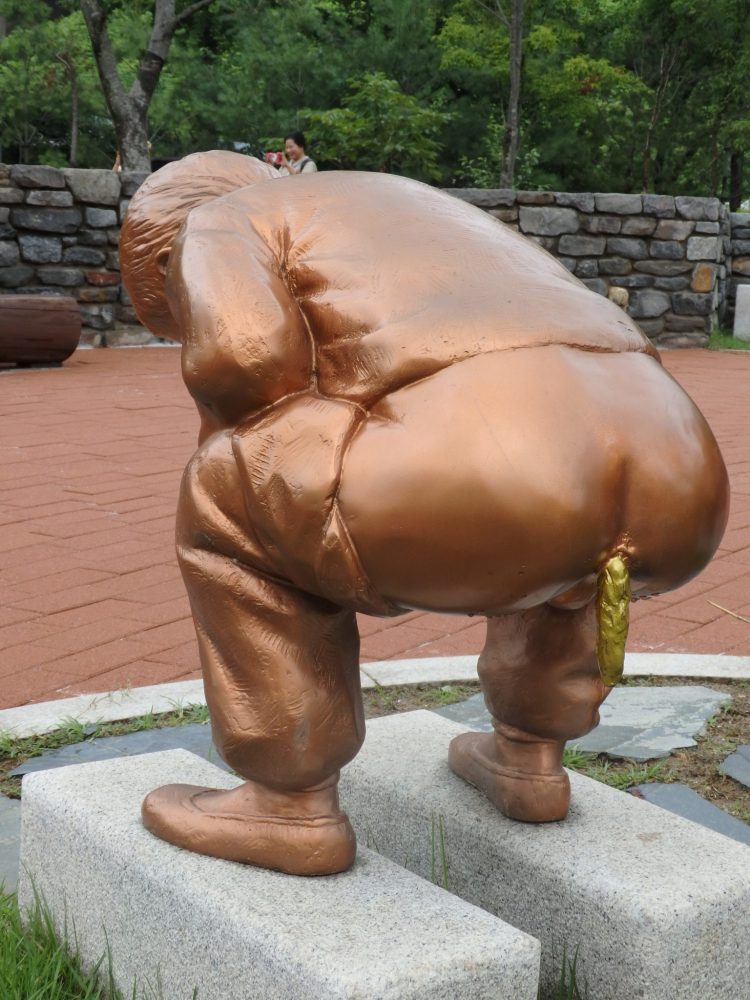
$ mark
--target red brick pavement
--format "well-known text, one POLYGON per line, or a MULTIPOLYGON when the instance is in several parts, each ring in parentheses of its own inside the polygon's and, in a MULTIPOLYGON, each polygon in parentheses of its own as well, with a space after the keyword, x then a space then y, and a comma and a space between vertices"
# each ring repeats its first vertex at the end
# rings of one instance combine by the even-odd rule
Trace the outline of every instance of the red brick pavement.
MULTIPOLYGON (((177 349, 79 350, 63 369, 12 371, 0 375, 0 708, 68 695, 196 677, 199 661, 187 603, 173 552, 173 518, 180 474, 194 447, 197 418, 180 378, 177 349)), ((732 477, 733 497, 730 525, 716 559, 699 578, 675 593, 635 605, 630 649, 750 655, 750 625, 715 605, 750 619, 750 354, 685 351, 665 354, 665 363, 701 406, 721 443, 732 477)), ((396 620, 361 619, 363 660, 478 653, 483 643, 484 623, 471 618, 413 613, 396 620)))

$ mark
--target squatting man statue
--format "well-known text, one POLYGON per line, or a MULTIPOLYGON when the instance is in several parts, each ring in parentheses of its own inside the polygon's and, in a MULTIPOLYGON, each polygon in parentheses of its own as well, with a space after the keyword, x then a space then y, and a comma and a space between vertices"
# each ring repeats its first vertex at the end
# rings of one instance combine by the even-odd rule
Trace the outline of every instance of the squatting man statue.
POLYGON ((140 319, 156 334, 182 342, 182 374, 201 416, 200 444, 184 475, 177 519, 177 549, 194 615, 215 742, 245 783, 229 792, 176 784, 157 789, 143 802, 143 822, 155 835, 192 851, 303 875, 338 873, 353 864, 356 838, 336 796, 339 770, 357 754, 364 737, 355 612, 388 617, 411 609, 487 615, 489 628, 478 671, 495 732, 460 734, 447 749, 452 770, 482 791, 508 817, 531 822, 562 820, 571 790, 561 761, 565 741, 588 733, 622 669, 628 600, 660 593, 685 583, 709 561, 721 538, 728 511, 728 477, 715 440, 696 406, 661 366, 657 352, 622 310, 586 288, 546 252, 474 207, 409 179, 372 173, 330 172, 278 184, 272 166, 230 152, 197 153, 152 174, 133 198, 122 233, 122 273, 140 319))

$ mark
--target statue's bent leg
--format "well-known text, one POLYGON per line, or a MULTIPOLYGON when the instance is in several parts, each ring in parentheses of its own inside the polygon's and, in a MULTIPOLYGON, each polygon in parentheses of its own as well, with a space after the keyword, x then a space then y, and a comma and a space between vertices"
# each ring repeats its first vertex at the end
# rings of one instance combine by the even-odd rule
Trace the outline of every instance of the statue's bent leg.
POLYGON ((610 690, 601 680, 596 652, 597 632, 594 602, 578 610, 556 608, 546 604, 510 616, 489 618, 486 645, 479 661, 479 673, 484 695, 494 723, 494 733, 465 733, 451 742, 449 762, 455 772, 483 791, 503 813, 515 819, 533 822, 563 820, 569 807, 570 785, 561 763, 566 741, 587 734, 598 722, 598 709, 610 690))
POLYGON ((223 791, 176 785, 155 790, 143 803, 144 824, 159 837, 197 852, 299 874, 328 874, 346 869, 354 860, 355 840, 348 819, 339 808, 337 792, 338 770, 359 751, 364 735, 358 663, 359 642, 354 613, 304 592, 285 580, 280 566, 271 565, 249 521, 229 433, 213 435, 199 451, 184 474, 178 519, 178 551, 195 621, 214 736, 223 758, 247 781, 235 790, 223 791))

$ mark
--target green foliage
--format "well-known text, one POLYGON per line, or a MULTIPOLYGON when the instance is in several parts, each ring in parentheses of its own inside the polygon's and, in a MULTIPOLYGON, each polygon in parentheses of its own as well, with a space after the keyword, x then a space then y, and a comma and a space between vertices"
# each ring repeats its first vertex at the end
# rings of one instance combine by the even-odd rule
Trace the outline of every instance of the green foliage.
POLYGON ((426 179, 435 179, 440 176, 438 157, 440 149, 437 135, 450 116, 436 107, 423 106, 417 98, 402 92, 397 82, 380 73, 367 73, 350 81, 349 91, 340 108, 322 112, 308 111, 305 117, 316 137, 316 148, 321 159, 343 168, 403 173, 426 179))
MULTIPOLYGON (((495 186, 499 181, 510 80, 509 0, 215 0, 180 24, 149 111, 149 134, 156 158, 175 157, 200 149, 247 144, 254 153, 263 150, 262 138, 301 128, 307 130, 311 154, 322 166, 395 171, 446 185, 495 186)), ((750 142, 750 3, 732 0, 525 0, 520 141, 515 180, 519 188, 640 191, 725 196, 736 207, 744 195, 746 151, 750 142)), ((73 106, 78 106, 78 165, 110 166, 116 145, 82 19, 76 0, 0 0, 0 18, 5 18, 6 36, 0 39, 0 139, 2 159, 65 163, 74 145, 73 106)), ((124 85, 131 84, 152 22, 154 0, 106 0, 110 33, 124 85)), ((189 7, 189 0, 177 0, 179 10, 189 7)))

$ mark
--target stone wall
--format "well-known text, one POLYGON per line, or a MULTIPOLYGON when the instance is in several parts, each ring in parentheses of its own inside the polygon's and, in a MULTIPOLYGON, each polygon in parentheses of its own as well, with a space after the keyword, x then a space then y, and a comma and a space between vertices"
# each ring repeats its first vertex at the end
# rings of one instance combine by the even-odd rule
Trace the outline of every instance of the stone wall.
MULTIPOLYGON (((541 244, 595 292, 608 296, 625 308, 655 342, 663 346, 697 346, 705 342, 712 327, 731 324, 734 292, 739 283, 750 283, 750 215, 728 213, 718 199, 655 195, 531 192, 505 190, 451 189, 450 193, 477 206, 541 244)), ((144 179, 145 174, 0 164, 0 293, 72 294, 80 303, 86 342, 122 342, 117 325, 138 323, 120 279, 118 245, 120 227, 129 199, 144 179)))
POLYGON ((79 301, 87 341, 100 343, 102 331, 112 330, 117 322, 134 324, 137 320, 120 279, 118 245, 121 222, 130 197, 144 180, 146 174, 116 173, 106 170, 60 169, 44 166, 0 165, 0 293, 72 295, 79 301))
POLYGON ((643 194, 565 193, 465 189, 450 192, 482 209, 541 244, 596 293, 607 295, 626 309, 655 343, 664 346, 699 346, 725 316, 729 289, 727 258, 730 248, 730 215, 718 199, 643 194))

